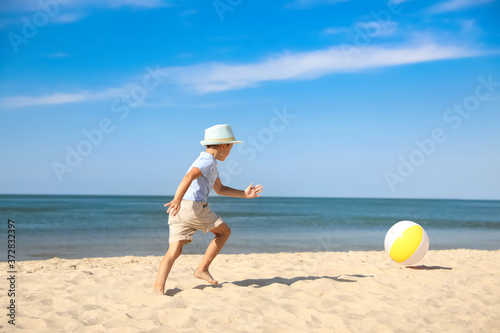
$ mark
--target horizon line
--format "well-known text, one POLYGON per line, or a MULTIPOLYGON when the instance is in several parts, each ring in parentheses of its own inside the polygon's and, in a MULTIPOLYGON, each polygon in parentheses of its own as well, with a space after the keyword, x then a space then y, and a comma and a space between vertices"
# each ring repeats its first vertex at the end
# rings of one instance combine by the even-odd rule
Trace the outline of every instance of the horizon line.
MULTIPOLYGON (((452 200, 475 201, 500 201, 500 199, 482 199, 474 198, 476 199, 466 198, 442 198, 420 197, 406 197, 402 198, 392 197, 345 197, 305 196, 287 196, 272 195, 261 197, 262 198, 275 198, 320 199, 361 199, 384 200, 452 200)), ((0 196, 55 196, 96 197, 111 197, 115 196, 128 197, 174 197, 174 195, 145 194, 46 194, 34 193, 30 194, 22 193, 0 193, 0 196)), ((231 197, 215 195, 213 196, 209 196, 209 198, 232 198, 231 197)), ((233 198, 235 199, 244 199, 242 198, 233 198)))

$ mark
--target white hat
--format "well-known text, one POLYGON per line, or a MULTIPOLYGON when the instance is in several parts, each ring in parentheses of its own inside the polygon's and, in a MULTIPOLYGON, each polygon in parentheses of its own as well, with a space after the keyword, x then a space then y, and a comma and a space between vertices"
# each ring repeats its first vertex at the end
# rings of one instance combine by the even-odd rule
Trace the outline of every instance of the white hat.
POLYGON ((231 126, 226 124, 222 124, 220 125, 216 125, 206 129, 205 132, 205 139, 199 143, 204 146, 212 145, 229 144, 233 143, 234 144, 242 143, 242 141, 237 141, 234 136, 231 126))

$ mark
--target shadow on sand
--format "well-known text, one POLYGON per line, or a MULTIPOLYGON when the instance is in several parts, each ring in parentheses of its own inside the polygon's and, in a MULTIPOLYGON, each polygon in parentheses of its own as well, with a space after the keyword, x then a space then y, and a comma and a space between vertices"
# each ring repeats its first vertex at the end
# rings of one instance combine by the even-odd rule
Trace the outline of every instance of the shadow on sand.
POLYGON ((356 282, 358 281, 340 278, 340 275, 335 277, 325 276, 317 276, 297 277, 286 279, 288 278, 277 277, 265 279, 249 279, 238 281, 234 281, 229 283, 241 286, 254 286, 257 288, 268 286, 274 284, 283 284, 289 286, 296 282, 301 281, 312 281, 322 279, 328 279, 333 280, 339 282, 356 282))
MULTIPOLYGON (((273 284, 282 284, 288 286, 299 281, 312 281, 322 279, 329 279, 338 282, 351 282, 349 283, 357 282, 356 280, 341 278, 341 275, 333 277, 329 276, 308 276, 289 278, 276 277, 272 278, 256 279, 248 279, 237 281, 228 282, 224 282, 218 285, 200 285, 193 288, 203 290, 206 288, 221 288, 225 284, 232 284, 243 287, 247 287, 251 286, 255 288, 260 288, 272 285, 273 284)), ((356 274, 354 275, 344 275, 346 276, 359 278, 370 277, 374 277, 370 275, 362 275, 356 274)))
POLYGON ((433 266, 419 265, 421 266, 406 266, 406 268, 414 269, 419 270, 452 270, 452 268, 451 267, 433 266))
POLYGON ((165 293, 164 295, 169 296, 174 296, 178 293, 182 292, 182 289, 176 288, 172 289, 168 289, 165 293))

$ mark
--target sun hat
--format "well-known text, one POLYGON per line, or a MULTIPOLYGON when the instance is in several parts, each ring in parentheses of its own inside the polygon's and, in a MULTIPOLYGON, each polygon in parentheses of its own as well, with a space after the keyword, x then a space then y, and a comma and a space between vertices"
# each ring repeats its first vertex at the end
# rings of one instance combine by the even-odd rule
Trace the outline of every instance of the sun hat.
POLYGON ((213 145, 228 144, 234 143, 233 144, 243 143, 235 139, 231 126, 226 124, 221 124, 210 127, 205 130, 205 139, 200 142, 203 146, 213 145))

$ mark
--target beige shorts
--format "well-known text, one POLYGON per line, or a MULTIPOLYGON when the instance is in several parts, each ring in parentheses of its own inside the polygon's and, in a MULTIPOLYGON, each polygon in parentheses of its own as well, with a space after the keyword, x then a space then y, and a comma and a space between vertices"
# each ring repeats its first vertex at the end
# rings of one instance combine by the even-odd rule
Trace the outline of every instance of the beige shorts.
POLYGON ((194 233, 199 229, 205 233, 221 225, 224 221, 208 207, 208 203, 199 201, 182 200, 180 210, 176 216, 170 214, 168 219, 169 229, 169 243, 180 241, 184 241, 187 244, 192 242, 194 233))

